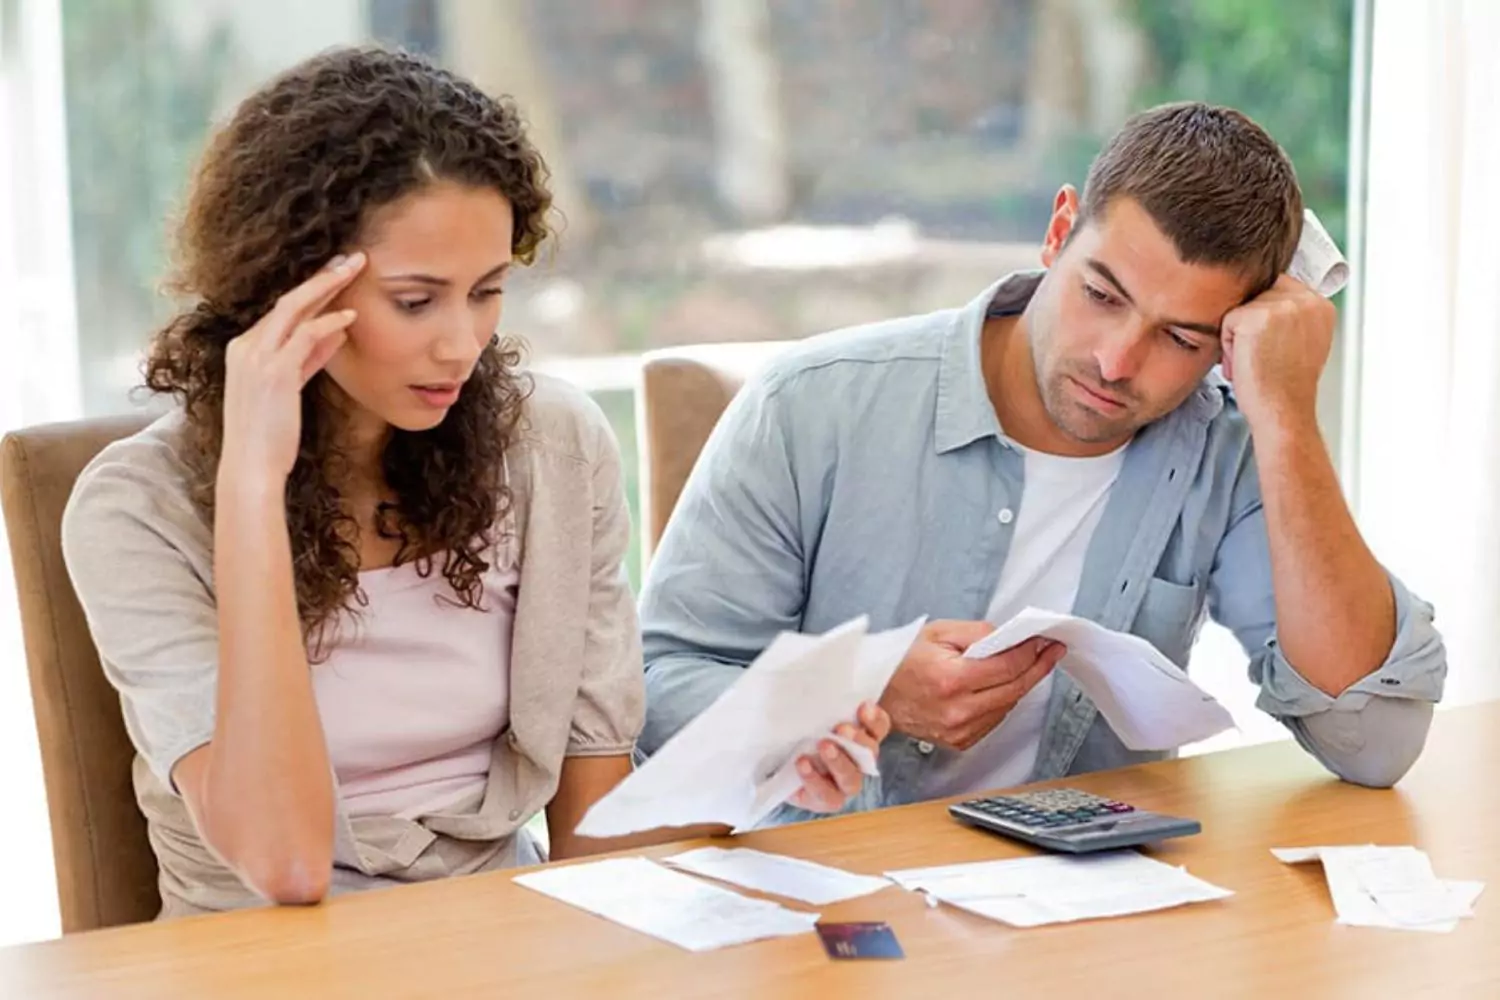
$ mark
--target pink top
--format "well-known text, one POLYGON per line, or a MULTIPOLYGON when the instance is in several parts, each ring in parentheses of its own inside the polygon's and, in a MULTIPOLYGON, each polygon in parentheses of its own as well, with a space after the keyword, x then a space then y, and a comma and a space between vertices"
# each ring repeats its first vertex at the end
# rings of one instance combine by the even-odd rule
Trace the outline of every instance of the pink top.
POLYGON ((494 741, 509 723, 509 661, 518 571, 497 558, 484 579, 484 612, 459 606, 438 564, 424 580, 413 564, 362 572, 359 581, 369 601, 357 617, 344 616, 328 659, 312 667, 314 690, 330 756, 348 815, 396 816, 409 819, 440 810, 485 789, 494 741))

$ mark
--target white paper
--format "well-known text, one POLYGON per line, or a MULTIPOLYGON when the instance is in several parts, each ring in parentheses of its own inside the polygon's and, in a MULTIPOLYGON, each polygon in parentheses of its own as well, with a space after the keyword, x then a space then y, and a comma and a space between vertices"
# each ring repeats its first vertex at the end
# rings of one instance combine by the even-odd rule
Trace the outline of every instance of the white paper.
POLYGON ((696 716, 639 768, 590 808, 575 832, 586 837, 618 836, 660 827, 720 823, 738 830, 751 829, 796 792, 802 783, 794 768, 797 757, 812 750, 820 738, 830 738, 851 750, 867 775, 877 774, 875 756, 833 734, 835 725, 853 720, 861 702, 877 701, 926 620, 922 618, 903 628, 866 635, 867 621, 863 616, 817 637, 783 632, 708 709, 696 716))
POLYGON ((642 858, 619 858, 542 870, 514 877, 516 883, 632 929, 691 951, 704 951, 766 938, 795 935, 812 930, 819 915, 796 912, 766 900, 753 899, 662 867, 642 858))
POLYGON ((824 906, 877 892, 891 884, 886 878, 855 874, 800 859, 748 849, 728 849, 709 847, 686 852, 664 859, 667 864, 700 875, 817 906, 824 906))
POLYGON ((1110 917, 1157 910, 1229 897, 1232 892, 1194 877, 1187 872, 1134 852, 1110 852, 1079 857, 1046 855, 1009 860, 887 872, 887 876, 908 889, 925 892, 931 898, 980 915, 1019 927, 1110 917))
POLYGON ((1235 725, 1229 712, 1148 641, 1135 635, 1113 631, 1083 618, 1028 607, 965 652, 967 658, 984 658, 1040 635, 1067 645, 1067 653, 1059 665, 1092 701, 1128 749, 1153 751, 1168 750, 1208 738, 1235 725))
POLYGON ((1473 915, 1472 906, 1484 889, 1484 882, 1438 880, 1425 853, 1411 846, 1358 845, 1276 849, 1271 853, 1288 865, 1321 861, 1335 908, 1337 922, 1345 925, 1444 932, 1455 930, 1459 920, 1473 915))
POLYGON ((1300 239, 1287 273, 1304 283, 1326 298, 1333 296, 1348 283, 1349 267, 1338 247, 1311 209, 1304 209, 1304 223, 1300 239))

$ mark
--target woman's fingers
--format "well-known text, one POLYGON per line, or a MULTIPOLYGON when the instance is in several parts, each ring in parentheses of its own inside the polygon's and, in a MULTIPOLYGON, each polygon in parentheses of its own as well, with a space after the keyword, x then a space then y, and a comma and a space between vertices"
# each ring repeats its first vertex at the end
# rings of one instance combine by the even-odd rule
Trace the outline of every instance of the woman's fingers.
POLYGON ((272 313, 281 313, 287 331, 293 330, 298 324, 319 313, 329 305, 339 292, 352 282, 365 265, 367 258, 361 251, 345 256, 335 257, 323 268, 302 283, 280 297, 272 313))
POLYGON ((287 355, 287 363, 297 366, 300 376, 299 385, 304 384, 315 374, 323 368, 347 339, 346 329, 358 316, 353 309, 345 309, 320 315, 299 325, 283 348, 287 355))
POLYGON ((362 252, 344 257, 336 257, 311 277, 279 298, 275 306, 250 328, 230 341, 229 350, 231 358, 267 360, 294 335, 302 322, 319 314, 354 278, 364 266, 366 258, 362 252))

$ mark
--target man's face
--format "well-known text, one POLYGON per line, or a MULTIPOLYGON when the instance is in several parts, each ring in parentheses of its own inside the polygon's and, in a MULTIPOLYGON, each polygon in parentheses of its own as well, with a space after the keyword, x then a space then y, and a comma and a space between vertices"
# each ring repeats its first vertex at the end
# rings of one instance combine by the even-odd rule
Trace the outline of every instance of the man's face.
POLYGON ((1025 315, 1041 398, 1051 422, 1068 437, 1090 449, 1107 450, 1125 443, 1138 430, 1180 406, 1220 357, 1219 327, 1224 315, 1242 303, 1250 291, 1250 280, 1236 269, 1183 263, 1171 241, 1136 201, 1116 198, 1100 216, 1075 227, 1077 199, 1070 187, 1059 193, 1042 258, 1049 270, 1025 315))

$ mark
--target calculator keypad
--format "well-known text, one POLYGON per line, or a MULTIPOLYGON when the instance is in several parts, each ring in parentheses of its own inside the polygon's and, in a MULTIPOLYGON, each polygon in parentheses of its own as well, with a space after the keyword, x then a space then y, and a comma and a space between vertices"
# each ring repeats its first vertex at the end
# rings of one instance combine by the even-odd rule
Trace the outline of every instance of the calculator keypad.
POLYGON ((1125 803, 1072 789, 1055 789, 1030 792, 1024 792, 973 800, 963 804, 1006 823, 1037 829, 1070 826, 1133 811, 1134 807, 1125 803))

